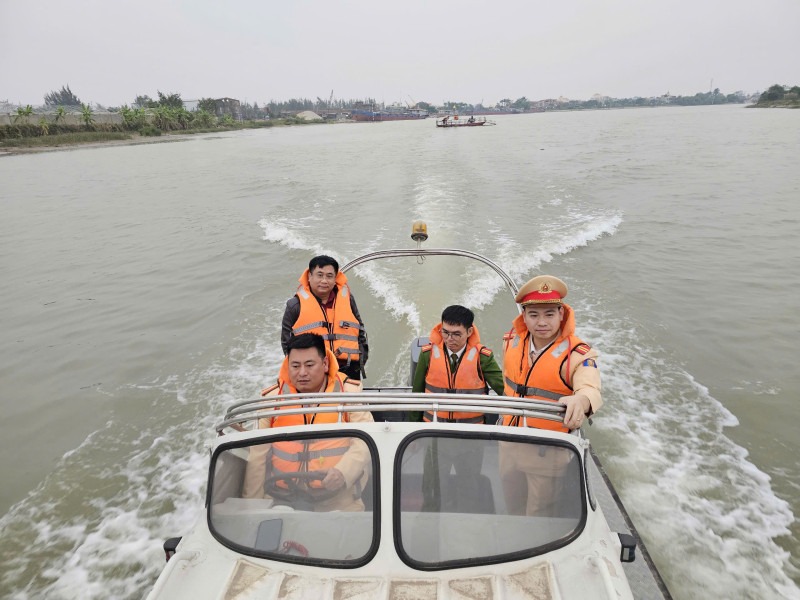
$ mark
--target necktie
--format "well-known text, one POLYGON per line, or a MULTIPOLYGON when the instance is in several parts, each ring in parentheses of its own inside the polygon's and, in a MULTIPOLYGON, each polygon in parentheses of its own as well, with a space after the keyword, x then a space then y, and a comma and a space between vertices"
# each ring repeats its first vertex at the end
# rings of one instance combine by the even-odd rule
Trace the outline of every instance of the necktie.
POLYGON ((458 361, 458 356, 454 353, 453 352, 450 356, 451 373, 455 373, 457 369, 458 361))

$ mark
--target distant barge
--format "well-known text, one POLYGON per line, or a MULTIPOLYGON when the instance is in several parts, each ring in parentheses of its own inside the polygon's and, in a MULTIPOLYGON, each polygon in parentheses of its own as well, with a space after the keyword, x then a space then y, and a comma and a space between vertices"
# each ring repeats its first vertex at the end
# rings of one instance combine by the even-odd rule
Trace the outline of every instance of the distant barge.
POLYGON ((423 109, 411 109, 398 111, 392 110, 351 109, 350 114, 350 118, 355 121, 364 122, 394 121, 399 120, 415 120, 424 119, 429 116, 427 111, 423 109))

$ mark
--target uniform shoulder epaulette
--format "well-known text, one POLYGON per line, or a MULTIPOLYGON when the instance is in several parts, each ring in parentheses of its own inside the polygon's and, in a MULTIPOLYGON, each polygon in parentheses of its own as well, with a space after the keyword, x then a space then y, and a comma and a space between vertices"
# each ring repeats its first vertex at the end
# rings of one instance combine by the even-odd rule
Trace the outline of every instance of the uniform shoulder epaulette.
POLYGON ((265 396, 271 392, 279 387, 279 383, 277 383, 272 386, 261 391, 261 396, 265 396))
POLYGON ((504 334, 502 339, 506 341, 510 340, 514 335, 514 333, 510 332, 504 334))
POLYGON ((576 346, 573 350, 583 355, 587 354, 591 348, 590 347, 590 346, 584 343, 581 343, 576 346))
POLYGON ((491 356, 492 354, 492 350, 486 347, 482 347, 480 351, 480 353, 487 356, 491 356))
POLYGON ((424 352, 429 352, 432 348, 432 344, 428 344, 424 346, 422 346, 421 351, 424 352))

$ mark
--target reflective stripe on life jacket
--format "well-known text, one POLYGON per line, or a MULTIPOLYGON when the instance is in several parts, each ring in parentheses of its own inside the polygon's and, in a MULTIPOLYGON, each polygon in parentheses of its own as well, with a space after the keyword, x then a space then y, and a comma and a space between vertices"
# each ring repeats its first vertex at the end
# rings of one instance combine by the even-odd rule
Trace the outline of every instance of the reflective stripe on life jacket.
POLYGON ((332 310, 326 310, 311 291, 308 282, 308 270, 300 278, 301 284, 295 293, 300 301, 300 313, 292 329, 292 335, 298 335, 304 333, 317 333, 325 339, 338 360, 347 359, 347 365, 353 360, 360 360, 359 345, 359 332, 365 328, 358 321, 353 313, 350 303, 350 292, 345 275, 339 271, 336 280, 337 289, 332 310))
MULTIPOLYGON (((429 347, 430 356, 428 369, 425 380, 425 393, 475 394, 480 395, 485 394, 487 390, 485 382, 480 371, 480 354, 483 347, 480 343, 477 327, 473 326, 473 333, 468 339, 456 371, 452 374, 449 357, 443 343, 440 323, 432 331, 430 335, 431 343, 429 347)), ((483 423, 483 413, 467 412, 437 411, 437 420, 445 422, 476 423, 483 423)), ((422 416, 425 421, 432 421, 432 413, 427 412, 422 416)))

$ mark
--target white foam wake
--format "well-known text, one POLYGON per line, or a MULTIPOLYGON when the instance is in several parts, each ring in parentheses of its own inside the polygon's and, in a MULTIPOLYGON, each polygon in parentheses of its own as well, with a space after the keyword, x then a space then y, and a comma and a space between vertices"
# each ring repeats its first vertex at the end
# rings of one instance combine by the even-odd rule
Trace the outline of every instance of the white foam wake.
MULTIPOLYGON (((558 230, 548 231, 544 228, 532 233, 530 239, 516 239, 503 232, 500 227, 494 225, 489 232, 497 241, 497 251, 496 262, 519 284, 528 278, 544 264, 552 261, 554 257, 566 255, 578 248, 584 247, 605 235, 613 235, 623 220, 620 213, 615 212, 610 214, 584 215, 575 212, 569 215, 569 227, 558 230)), ((461 303, 474 309, 479 310, 491 303, 498 292, 506 287, 504 283, 493 271, 481 270, 477 277, 472 278, 464 293, 461 303)))
POLYGON ((794 518, 787 503, 776 496, 770 487, 770 478, 748 460, 747 452, 724 434, 724 428, 738 425, 738 420, 683 368, 661 355, 655 340, 648 340, 645 333, 622 316, 603 314, 585 305, 576 308, 582 318, 578 328, 580 336, 600 348, 605 404, 595 420, 596 434, 605 465, 645 542, 656 550, 652 552, 674 598, 800 598, 800 593, 789 576, 789 554, 774 542, 775 537, 787 534, 794 518))
POLYGON ((0 584, 4 596, 16 600, 45 598, 59 600, 115 598, 132 600, 144 597, 164 566, 163 540, 187 532, 202 512, 208 465, 207 441, 213 437, 213 425, 220 420, 225 407, 238 400, 251 398, 277 374, 282 354, 278 341, 281 307, 275 307, 266 315, 254 315, 242 329, 244 335, 258 335, 257 340, 242 338, 233 342, 230 353, 206 369, 174 376, 142 389, 133 387, 123 392, 132 401, 142 400, 135 393, 143 395, 146 405, 155 406, 150 419, 137 431, 113 419, 64 456, 52 474, 25 500, 17 504, 0 520, 3 539, 0 584), (265 322, 269 330, 262 335, 265 322))

